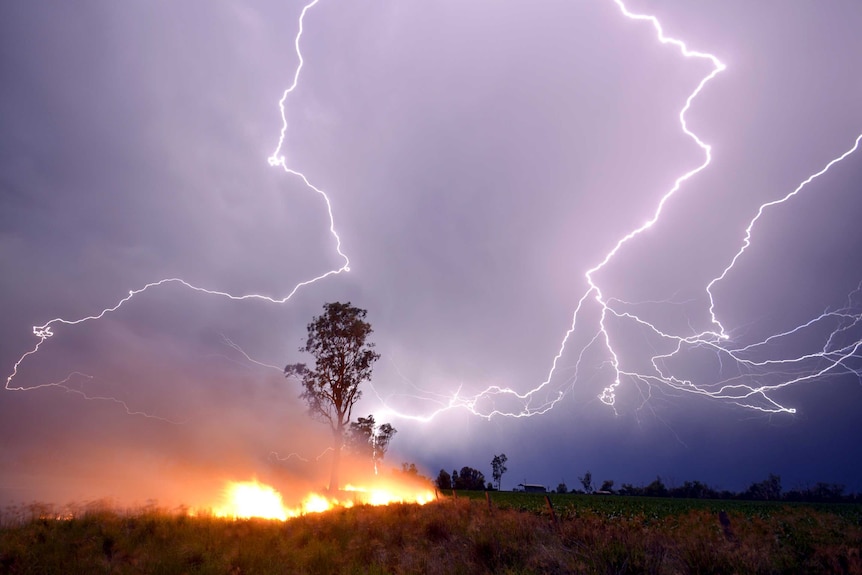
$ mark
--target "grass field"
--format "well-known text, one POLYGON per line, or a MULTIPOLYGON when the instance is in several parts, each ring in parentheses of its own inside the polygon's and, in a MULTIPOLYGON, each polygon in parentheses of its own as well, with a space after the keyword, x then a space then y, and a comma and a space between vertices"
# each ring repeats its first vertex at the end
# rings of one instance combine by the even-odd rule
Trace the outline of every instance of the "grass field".
POLYGON ((362 506, 303 516, 286 522, 261 520, 229 520, 205 516, 191 517, 150 508, 130 513, 95 507, 59 520, 43 508, 32 507, 33 516, 4 522, 0 530, 0 572, 49 574, 136 573, 266 574, 271 573, 645 573, 665 574, 708 573, 862 573, 860 506, 821 506, 566 495, 551 495, 557 521, 553 522, 544 495, 493 493, 490 507, 483 492, 463 493, 427 505, 362 506))
MULTIPOLYGON (((605 495, 563 494, 549 493, 548 495, 557 514, 561 517, 577 516, 581 512, 593 513, 609 519, 640 516, 646 520, 681 514, 693 510, 703 510, 715 513, 730 512, 749 518, 767 518, 776 513, 783 513, 790 509, 803 509, 819 511, 839 516, 851 523, 862 525, 862 505, 853 503, 797 503, 735 500, 663 498, 654 497, 605 495)), ((538 512, 548 509, 544 494, 516 492, 488 492, 494 507, 538 512)), ((456 492, 456 497, 467 497, 475 500, 486 501, 486 493, 479 491, 456 492)))

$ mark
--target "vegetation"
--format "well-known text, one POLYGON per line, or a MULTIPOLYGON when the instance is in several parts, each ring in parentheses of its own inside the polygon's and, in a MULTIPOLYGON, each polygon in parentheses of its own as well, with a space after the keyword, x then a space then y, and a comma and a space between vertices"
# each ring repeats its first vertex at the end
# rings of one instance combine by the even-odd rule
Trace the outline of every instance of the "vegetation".
MULTIPOLYGON (((717 490, 699 481, 686 481, 680 486, 667 487, 659 476, 646 486, 640 487, 624 483, 616 493, 623 495, 699 499, 717 499, 726 500, 733 499, 759 501, 816 502, 857 502, 861 500, 860 494, 846 493, 844 485, 819 482, 812 487, 797 488, 786 492, 782 488, 780 475, 770 474, 765 480, 753 483, 745 490, 737 493, 726 490, 717 490)), ((602 489, 612 493, 613 481, 608 485, 603 484, 602 489)))
POLYGON ((501 483, 502 475, 508 470, 505 464, 508 460, 507 456, 503 452, 502 454, 494 456, 492 460, 492 476, 498 490, 501 488, 501 483))
POLYGON ((471 467, 466 466, 461 468, 460 472, 453 469, 452 478, 452 488, 458 490, 484 490, 486 486, 484 474, 480 471, 471 467))
POLYGON ((41 508, 29 518, 0 526, 0 572, 13 574, 140 573, 257 573, 583 573, 587 574, 624 573, 680 574, 685 573, 862 573, 860 507, 855 505, 796 505, 737 501, 718 511, 709 506, 717 502, 576 495, 552 496, 556 513, 552 519, 543 495, 493 493, 491 506, 478 491, 479 501, 457 495, 424 506, 401 504, 379 507, 362 506, 303 516, 286 522, 192 517, 148 509, 130 515, 96 508, 64 519, 50 518, 41 508))
POLYGON ((446 491, 453 489, 452 481, 452 477, 445 469, 441 469, 438 474, 437 478, 435 480, 435 484, 439 490, 446 491))
POLYGON ((373 330, 365 319, 367 312, 348 303, 335 302, 324 304, 325 314, 314 318, 307 326, 308 337, 305 345, 298 351, 311 354, 315 359, 315 369, 310 369, 303 363, 286 365, 284 372, 287 377, 297 377, 304 387, 300 398, 305 399, 310 415, 330 425, 333 437, 333 456, 329 488, 333 492, 339 488, 339 468, 341 451, 354 405, 361 397, 360 383, 370 380, 373 365, 381 356, 373 350, 374 344, 366 340, 373 330))
MULTIPOLYGON (((638 496, 604 496, 570 492, 566 494, 548 494, 557 515, 564 519, 578 516, 585 512, 591 512, 608 519, 639 516, 652 520, 683 514, 692 510, 700 510, 718 514, 722 511, 740 514, 749 519, 757 517, 762 518, 791 509, 808 509, 836 514, 849 522, 862 526, 862 503, 795 503, 731 499, 727 500, 667 498, 638 496)), ((495 492, 489 495, 495 508, 532 512, 548 511, 546 494, 517 492, 495 492)), ((458 491, 457 497, 486 502, 486 497, 483 491, 458 491)))
POLYGON ((486 484, 484 474, 480 471, 471 467, 466 466, 461 468, 460 472, 456 469, 450 474, 442 468, 434 482, 438 489, 443 491, 456 490, 477 490, 494 489, 491 483, 486 484))
MULTIPOLYGON (((693 499, 744 500, 760 501, 853 503, 862 501, 862 493, 848 493, 844 485, 831 483, 819 482, 812 486, 783 491, 780 475, 771 474, 764 480, 752 483, 748 488, 740 492, 734 492, 727 490, 717 490, 698 480, 686 481, 682 485, 668 486, 659 476, 646 485, 636 486, 625 482, 615 491, 615 482, 610 479, 603 480, 597 490, 591 472, 587 471, 578 479, 582 489, 569 489, 565 482, 560 482, 553 491, 546 486, 545 491, 557 493, 593 494, 693 499)), ((456 482, 460 474, 455 470, 451 475, 442 468, 434 482, 437 487, 444 492, 452 489, 483 490, 478 482, 466 484, 463 480, 456 482)), ((499 491, 501 475, 507 471, 505 464, 508 460, 505 453, 492 458, 492 475, 499 491)), ((460 475, 464 475, 464 469, 470 470, 471 475, 483 475, 479 471, 465 466, 460 475)), ((490 484, 485 488, 489 491, 495 489, 495 485, 490 484)), ((521 483, 516 491, 523 491, 521 483)))
POLYGON ((383 459, 393 436, 397 431, 391 424, 387 423, 378 426, 372 414, 366 417, 359 417, 356 422, 351 422, 346 439, 348 448, 356 455, 369 459, 373 463, 375 471, 383 459))
POLYGON ((584 475, 578 478, 582 486, 585 493, 593 493, 594 489, 592 482, 592 475, 590 471, 587 471, 584 475))

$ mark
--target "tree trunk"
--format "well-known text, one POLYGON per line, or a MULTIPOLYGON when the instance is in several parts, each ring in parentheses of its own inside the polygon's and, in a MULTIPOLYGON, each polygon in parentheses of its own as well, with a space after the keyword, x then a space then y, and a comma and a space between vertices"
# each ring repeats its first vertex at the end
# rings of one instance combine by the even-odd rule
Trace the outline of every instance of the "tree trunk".
POLYGON ((338 432, 334 432, 333 451, 333 455, 329 487, 330 494, 339 490, 339 471, 343 438, 343 434, 338 432))

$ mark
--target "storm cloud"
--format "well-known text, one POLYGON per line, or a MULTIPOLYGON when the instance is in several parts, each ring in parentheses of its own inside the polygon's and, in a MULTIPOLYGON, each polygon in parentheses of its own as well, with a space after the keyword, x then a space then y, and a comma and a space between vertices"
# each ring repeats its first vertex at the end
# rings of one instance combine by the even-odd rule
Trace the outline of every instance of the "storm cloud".
MULTIPOLYGON (((550 412, 530 417, 478 417, 462 407, 422 420, 441 408, 497 385, 522 394, 544 382, 582 296, 590 289, 585 276, 625 235, 648 220, 677 178, 704 162, 704 152, 681 130, 679 112, 712 65, 659 42, 650 23, 627 20, 613 1, 321 2, 308 10, 300 48, 305 62, 297 88, 286 99, 285 163, 327 194, 350 270, 302 287, 284 304, 206 294, 173 281, 147 290, 98 320, 52 326, 54 335, 21 363, 7 388, 0 398, 0 492, 7 500, 112 498, 193 503, 194 492, 252 476, 313 486, 325 474, 315 457, 327 447, 327 430, 307 417, 296 386, 281 375, 283 365, 301 360, 306 325, 326 301, 348 301, 367 309, 381 360, 357 410, 385 417, 399 430, 388 459, 415 462, 428 474, 466 465, 488 470, 494 453, 507 452, 510 484, 570 482, 589 468, 597 479, 647 483, 657 475, 736 489, 776 472, 792 485, 833 480, 859 491, 859 435, 860 380, 847 370, 782 390, 777 397, 797 412, 770 415, 634 378, 623 378, 613 410, 597 398, 613 379, 604 348, 586 345, 597 336, 598 309, 587 305, 539 404, 559 400, 550 412)), ((294 46, 302 3, 90 2, 7 3, 0 7, 0 259, 2 263, 0 361, 6 376, 36 343, 32 326, 96 315, 151 282, 173 277, 218 292, 285 298, 296 285, 341 267, 326 204, 302 179, 268 165, 283 122, 277 105, 300 63, 294 46)), ((712 147, 712 162, 668 201, 657 225, 629 243, 595 277, 605 297, 629 303, 639 316, 686 337, 710 326, 707 285, 731 261, 760 205, 783 197, 852 146, 862 129, 858 3, 632 2, 630 10, 657 15, 666 33, 718 58, 728 67, 707 85, 686 114, 687 126, 712 147)), ((827 310, 858 309, 860 232, 858 220, 862 156, 856 153, 758 221, 749 250, 715 290, 715 310, 732 339, 751 343, 794 328, 827 310)), ((617 320, 614 334, 626 368, 647 364, 663 341, 617 320)), ((714 382, 726 366, 698 351, 671 366, 686 376, 714 382)), ((500 394, 484 397, 475 409, 519 414, 525 403, 500 394)), ((824 332, 781 342, 788 354, 807 354, 824 332)))

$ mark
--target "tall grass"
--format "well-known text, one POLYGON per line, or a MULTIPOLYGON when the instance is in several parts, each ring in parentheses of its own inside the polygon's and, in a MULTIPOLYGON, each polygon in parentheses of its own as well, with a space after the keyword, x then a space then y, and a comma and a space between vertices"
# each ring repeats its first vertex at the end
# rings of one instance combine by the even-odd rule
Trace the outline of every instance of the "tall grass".
POLYGON ((0 527, 0 573, 21 574, 161 573, 240 574, 296 573, 584 573, 597 574, 652 573, 656 574, 713 573, 862 573, 862 526, 840 515, 809 508, 785 507, 762 517, 729 510, 723 527, 714 511, 696 508, 656 517, 636 512, 611 516, 582 507, 576 513, 563 513, 555 524, 545 510, 522 511, 502 508, 460 497, 426 505, 400 504, 379 507, 365 506, 307 515, 284 522, 261 520, 229 520, 206 516, 193 517, 150 507, 129 513, 95 506, 59 520, 54 510, 32 509, 33 515, 0 527))

